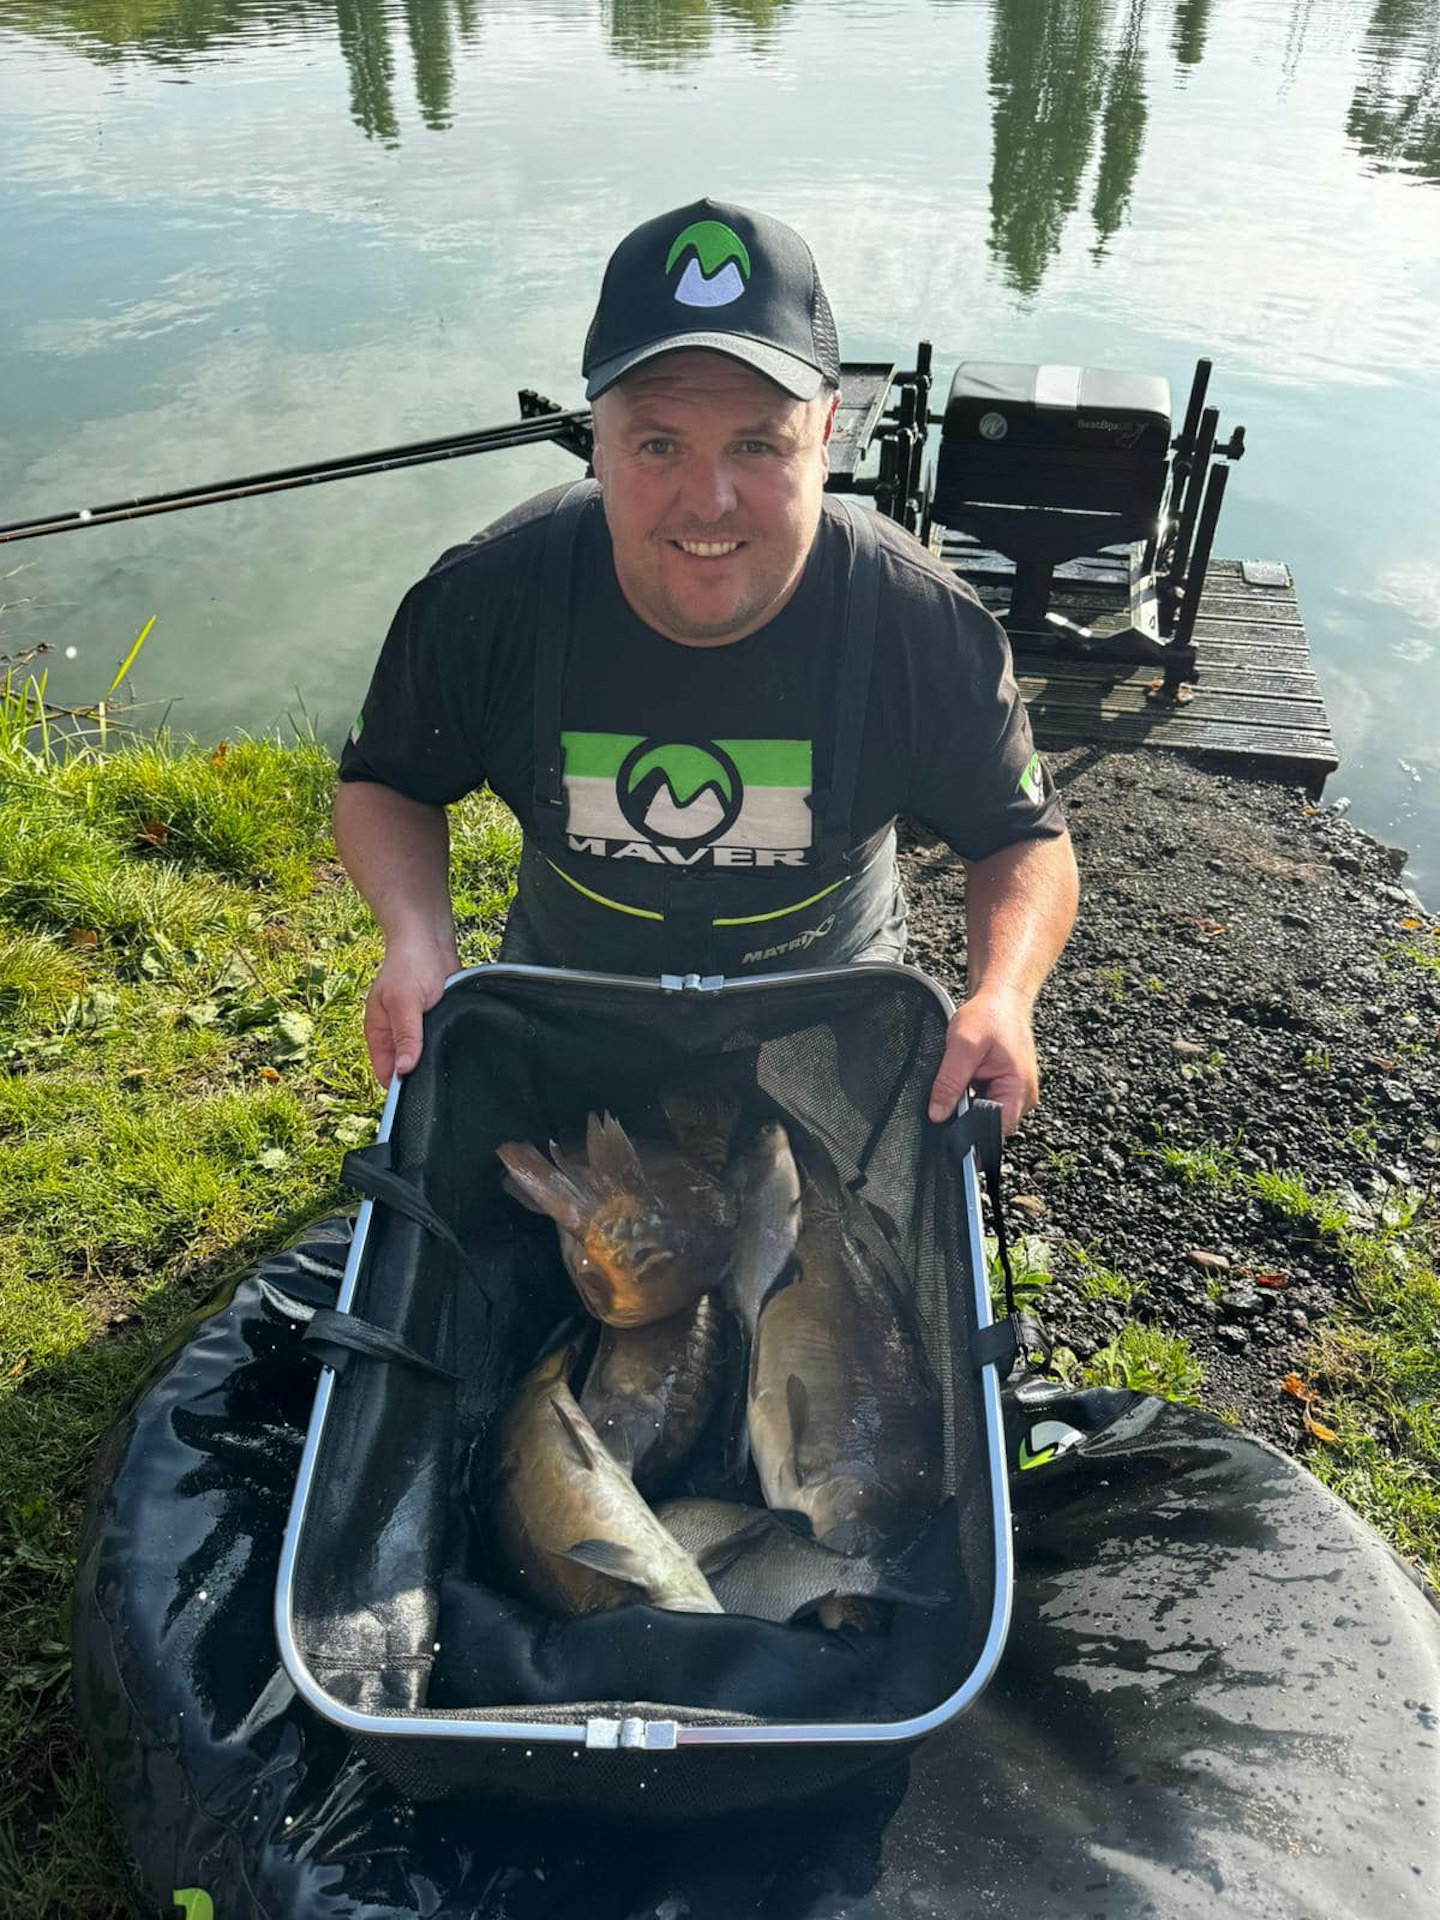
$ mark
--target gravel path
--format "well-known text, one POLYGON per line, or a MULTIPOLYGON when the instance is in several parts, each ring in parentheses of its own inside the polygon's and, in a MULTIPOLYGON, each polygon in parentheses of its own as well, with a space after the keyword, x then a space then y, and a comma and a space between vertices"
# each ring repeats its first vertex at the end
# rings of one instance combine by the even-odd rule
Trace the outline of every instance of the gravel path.
MULTIPOLYGON (((1043 1103, 1011 1144, 1007 1174, 1012 1232, 1040 1234, 1053 1248, 1055 1277, 1039 1308, 1052 1338, 1087 1359, 1129 1316, 1155 1320, 1188 1339, 1205 1365, 1205 1403, 1234 1409, 1244 1425, 1292 1449, 1301 1437, 1299 1407, 1277 1389, 1348 1286, 1344 1267, 1309 1229, 1236 1189, 1185 1181, 1159 1159, 1160 1148, 1228 1150, 1241 1170, 1273 1169, 1298 1177, 1309 1193, 1336 1192, 1355 1222, 1373 1226, 1388 1190, 1440 1183, 1440 972, 1402 954, 1406 945, 1437 955, 1430 916, 1403 884, 1403 858, 1283 784, 1220 773, 1173 753, 1082 748, 1048 756, 1070 818, 1082 875, 1081 919, 1037 1011, 1043 1103), (1086 1298, 1074 1248, 1142 1288, 1130 1304, 1086 1298)), ((913 961, 955 994, 963 984, 963 876, 955 857, 910 835, 905 852, 913 961)))

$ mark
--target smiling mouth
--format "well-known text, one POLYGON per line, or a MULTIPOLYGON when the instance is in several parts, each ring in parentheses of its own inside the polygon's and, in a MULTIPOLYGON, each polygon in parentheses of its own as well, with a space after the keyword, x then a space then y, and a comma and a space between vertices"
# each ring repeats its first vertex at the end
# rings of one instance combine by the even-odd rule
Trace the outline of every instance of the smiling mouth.
POLYGON ((705 541, 677 539, 672 544, 691 557, 704 558, 721 558, 737 552, 743 543, 739 541, 705 541))

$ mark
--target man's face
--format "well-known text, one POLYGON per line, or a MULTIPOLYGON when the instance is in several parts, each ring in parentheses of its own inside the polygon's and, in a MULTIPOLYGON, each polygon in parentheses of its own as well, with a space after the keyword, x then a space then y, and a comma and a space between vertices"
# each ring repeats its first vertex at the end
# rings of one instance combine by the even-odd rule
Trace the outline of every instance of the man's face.
POLYGON ((742 363, 713 352, 685 350, 649 362, 598 398, 594 410, 594 468, 601 485, 618 578, 628 603, 641 618, 672 641, 699 646, 727 644, 761 627, 786 603, 798 584, 818 527, 835 398, 827 393, 802 403, 742 363))

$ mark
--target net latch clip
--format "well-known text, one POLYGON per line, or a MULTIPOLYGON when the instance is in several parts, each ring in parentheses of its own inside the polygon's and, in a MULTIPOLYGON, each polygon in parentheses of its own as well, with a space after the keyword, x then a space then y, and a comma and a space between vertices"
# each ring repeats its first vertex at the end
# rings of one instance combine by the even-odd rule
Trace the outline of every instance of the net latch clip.
POLYGON ((590 1749, 665 1751, 673 1750, 677 1744, 677 1723, 672 1720, 648 1721, 638 1717, 628 1717, 621 1719, 593 1718, 586 1722, 585 1746, 590 1749))

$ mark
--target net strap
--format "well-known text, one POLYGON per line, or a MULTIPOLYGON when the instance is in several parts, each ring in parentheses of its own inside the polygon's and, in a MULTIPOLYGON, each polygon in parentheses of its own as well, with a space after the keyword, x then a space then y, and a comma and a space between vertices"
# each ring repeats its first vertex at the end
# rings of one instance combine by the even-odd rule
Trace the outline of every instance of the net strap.
POLYGON ((977 1367, 996 1366, 1007 1375, 1022 1352, 1044 1341, 1037 1324, 1018 1308, 1006 1222, 1002 1178, 1002 1112, 999 1103, 972 1095, 964 1109, 956 1113, 946 1132, 952 1152, 961 1160, 973 1150, 983 1178, 1005 1287, 1006 1317, 990 1327, 977 1329, 970 1344, 977 1367))
POLYGON ((390 1141, 385 1141, 347 1152, 341 1164, 341 1179, 360 1194, 409 1218, 442 1242, 474 1281, 487 1302, 494 1304, 493 1286, 447 1222, 431 1206, 418 1187, 393 1169, 390 1141))

